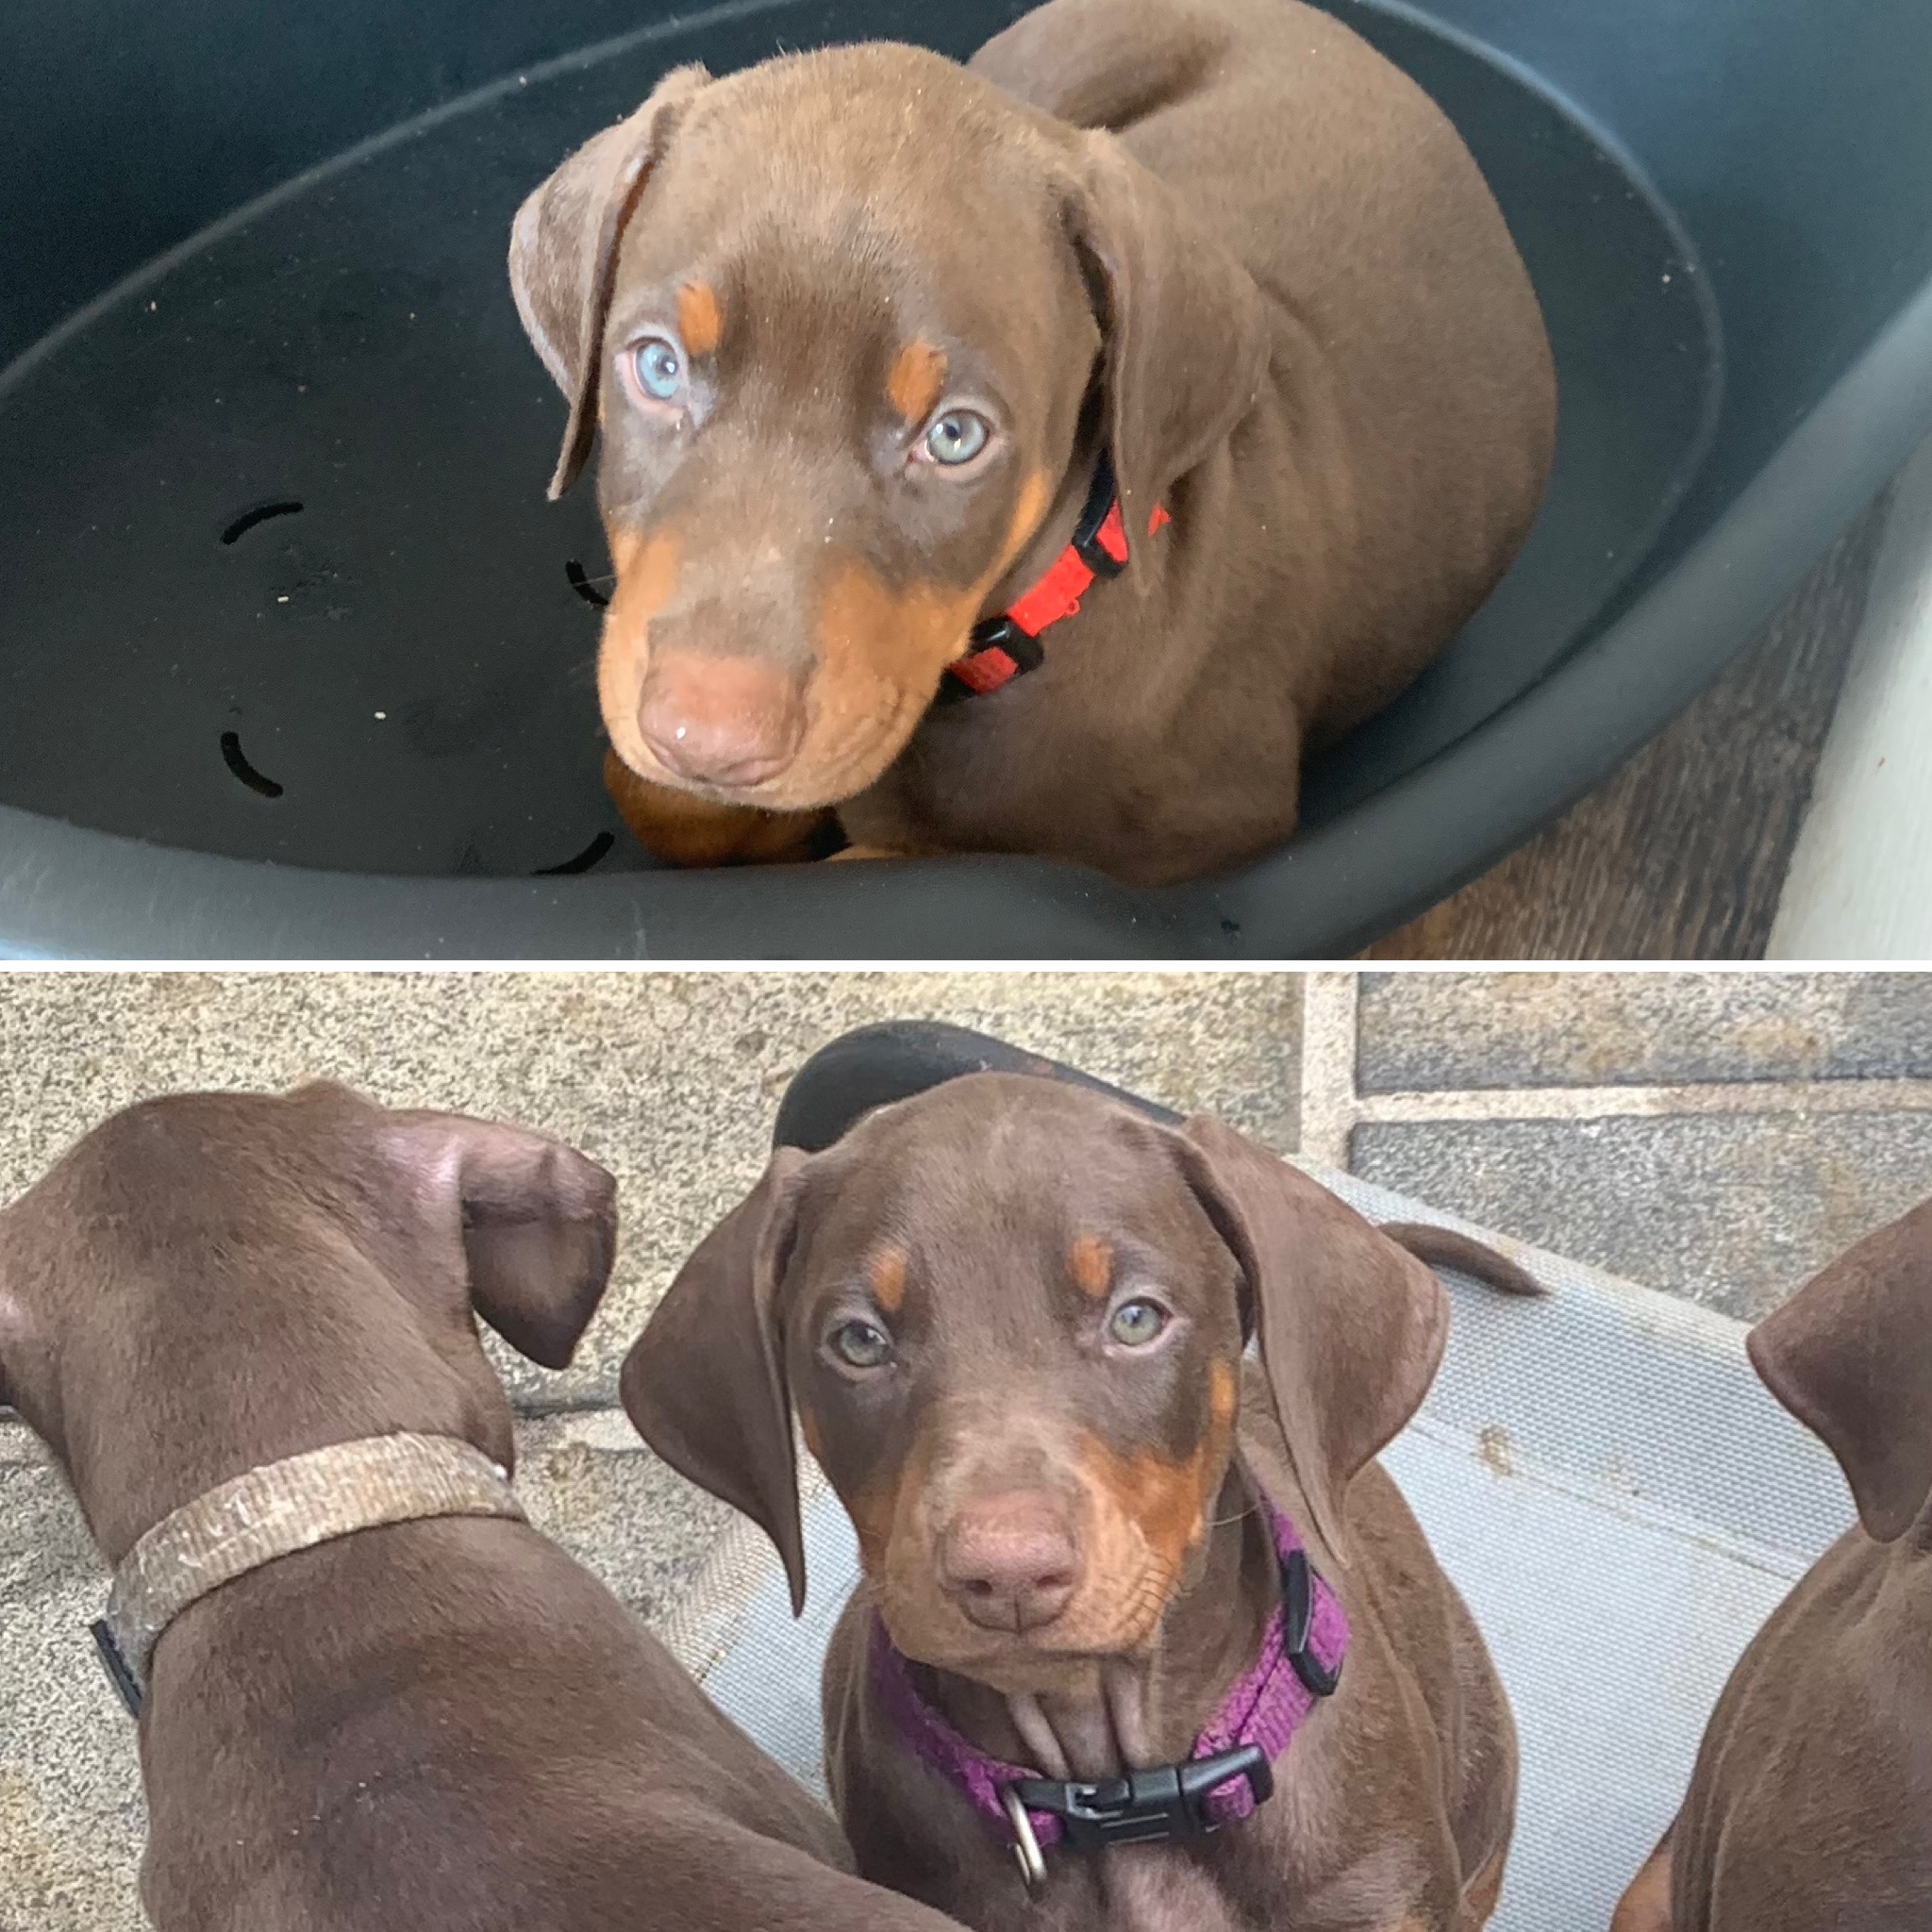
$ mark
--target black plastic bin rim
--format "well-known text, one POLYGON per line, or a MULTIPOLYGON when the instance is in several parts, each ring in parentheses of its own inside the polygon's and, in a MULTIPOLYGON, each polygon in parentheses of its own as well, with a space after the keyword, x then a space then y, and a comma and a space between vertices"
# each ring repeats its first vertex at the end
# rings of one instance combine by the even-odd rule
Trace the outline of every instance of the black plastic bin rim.
POLYGON ((875 1023, 847 1031, 820 1046, 792 1074, 781 1097, 773 1130, 773 1146, 817 1153, 838 1141, 863 1115, 876 1108, 916 1096, 952 1079, 987 1072, 1041 1077, 1079 1088, 1124 1104, 1166 1126, 1180 1126, 1183 1115, 1058 1060, 1033 1054, 1006 1041, 947 1022, 908 1020, 875 1023))
POLYGON ((139 960, 761 960, 1105 958, 1341 958, 1473 878, 1590 791, 1694 698, 1932 428, 1932 282, 1925 284, 1802 422, 1698 544, 1624 614, 1549 676, 1431 762, 1337 821, 1236 874, 1180 887, 1135 891, 1094 874, 1027 858, 984 858, 542 879, 379 877, 316 872, 153 846, 0 808, 0 958, 139 960))

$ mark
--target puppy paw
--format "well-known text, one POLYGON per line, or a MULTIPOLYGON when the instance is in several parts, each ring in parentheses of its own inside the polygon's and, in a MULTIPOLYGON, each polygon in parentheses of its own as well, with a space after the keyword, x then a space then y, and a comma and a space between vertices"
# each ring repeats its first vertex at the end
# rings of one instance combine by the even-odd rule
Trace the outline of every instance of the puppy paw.
POLYGON ((902 858, 913 856, 907 852, 876 845, 848 844, 841 849, 828 855, 827 861, 854 859, 882 859, 902 858))

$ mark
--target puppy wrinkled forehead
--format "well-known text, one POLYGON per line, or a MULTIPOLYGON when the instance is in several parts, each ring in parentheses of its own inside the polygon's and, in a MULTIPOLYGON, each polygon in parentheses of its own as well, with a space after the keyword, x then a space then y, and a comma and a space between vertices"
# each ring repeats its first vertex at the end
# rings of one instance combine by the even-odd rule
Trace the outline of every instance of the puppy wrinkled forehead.
POLYGON ((692 144, 723 145, 747 136, 757 139, 764 158, 763 179, 839 182, 867 189, 890 223, 894 210, 911 203, 961 207, 974 178, 1018 172, 1027 157, 1015 146, 1013 103, 983 78, 928 50, 882 42, 808 53, 768 62, 722 78, 698 98, 685 125, 692 144))
POLYGON ((1129 1223, 1153 1226, 1191 1208, 1191 1195, 1160 1127, 1130 1108, 1099 1093, 1024 1074, 984 1074, 963 1076, 866 1115, 839 1142, 828 1164, 820 1218, 852 1234, 876 1227, 950 1246, 967 1241, 984 1245, 1048 1231, 1094 1231, 1129 1223))
POLYGON ((1024 260, 1016 224, 1029 221, 1041 237, 1058 231, 1048 158, 1014 138, 1012 105, 975 76, 921 50, 874 45, 793 57, 727 76, 700 92, 652 175, 623 244, 624 258, 640 273, 682 273, 684 255, 699 255, 725 280, 732 258, 758 271, 762 291, 784 308, 808 291, 792 278, 818 269, 848 294, 862 288, 879 299, 935 294, 934 262, 944 265, 943 291, 960 327, 986 326, 998 320, 1024 260))

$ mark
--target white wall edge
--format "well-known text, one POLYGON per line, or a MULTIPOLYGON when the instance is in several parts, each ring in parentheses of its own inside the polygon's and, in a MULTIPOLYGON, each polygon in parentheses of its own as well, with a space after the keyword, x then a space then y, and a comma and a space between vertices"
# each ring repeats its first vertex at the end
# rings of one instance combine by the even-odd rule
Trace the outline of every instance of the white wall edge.
POLYGON ((1843 689, 1824 746, 1767 949, 1770 959, 1932 959, 1932 441, 1926 441, 1901 471, 1843 689))

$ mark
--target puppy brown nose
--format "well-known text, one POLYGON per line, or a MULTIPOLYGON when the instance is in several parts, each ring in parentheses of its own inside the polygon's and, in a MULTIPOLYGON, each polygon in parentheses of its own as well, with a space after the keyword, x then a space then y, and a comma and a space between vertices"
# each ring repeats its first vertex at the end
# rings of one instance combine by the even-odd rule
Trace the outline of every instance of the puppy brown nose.
POLYGON ((746 789, 777 775, 794 760, 804 730, 803 705, 795 683, 780 667, 741 656, 716 656, 691 651, 666 651, 655 655, 641 694, 638 715, 639 731, 654 756, 670 771, 697 782, 746 789))
POLYGON ((1078 1554, 1062 1510, 1045 1494, 1019 1492, 978 1499, 962 1507, 945 1534, 940 1555, 941 1582, 946 1592, 972 1622, 990 1629, 1021 1635, 1053 1623, 1065 1610, 1077 1584, 1078 1554))

